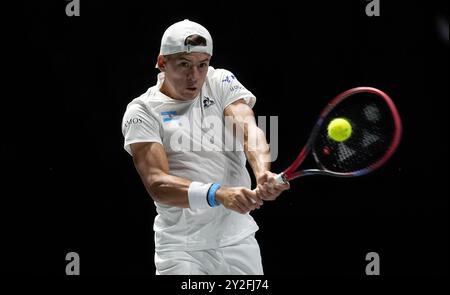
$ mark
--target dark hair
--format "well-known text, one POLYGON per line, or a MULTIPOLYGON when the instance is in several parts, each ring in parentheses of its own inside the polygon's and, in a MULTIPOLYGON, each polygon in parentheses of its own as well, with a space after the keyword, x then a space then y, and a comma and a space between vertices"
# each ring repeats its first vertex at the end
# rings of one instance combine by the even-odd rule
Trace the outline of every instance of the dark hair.
POLYGON ((207 46, 205 38, 199 35, 194 34, 189 36, 185 39, 185 45, 200 46, 207 46))

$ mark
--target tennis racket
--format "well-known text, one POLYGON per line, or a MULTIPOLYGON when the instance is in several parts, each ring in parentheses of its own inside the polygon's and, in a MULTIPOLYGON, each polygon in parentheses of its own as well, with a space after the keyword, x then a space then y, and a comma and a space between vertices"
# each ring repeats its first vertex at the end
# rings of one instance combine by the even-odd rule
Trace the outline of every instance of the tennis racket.
POLYGON ((400 141, 402 130, 401 120, 396 107, 390 97, 381 90, 370 87, 356 87, 343 92, 330 101, 321 113, 305 145, 293 163, 275 178, 277 182, 284 183, 300 177, 312 175, 324 175, 340 177, 353 177, 365 175, 381 167, 392 155, 398 146, 400 141), (328 129, 330 122, 336 118, 343 119, 350 124, 352 132, 348 138, 342 141, 335 140, 330 137, 328 129), (304 160, 312 152, 316 167, 312 169, 297 170, 304 160))

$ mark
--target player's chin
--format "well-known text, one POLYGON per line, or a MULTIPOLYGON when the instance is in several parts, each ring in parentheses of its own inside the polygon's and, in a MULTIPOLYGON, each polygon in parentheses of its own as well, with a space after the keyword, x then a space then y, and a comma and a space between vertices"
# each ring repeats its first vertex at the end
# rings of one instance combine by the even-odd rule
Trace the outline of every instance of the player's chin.
POLYGON ((199 88, 193 87, 189 88, 186 88, 184 92, 184 97, 188 98, 189 99, 193 99, 197 97, 199 93, 199 88))

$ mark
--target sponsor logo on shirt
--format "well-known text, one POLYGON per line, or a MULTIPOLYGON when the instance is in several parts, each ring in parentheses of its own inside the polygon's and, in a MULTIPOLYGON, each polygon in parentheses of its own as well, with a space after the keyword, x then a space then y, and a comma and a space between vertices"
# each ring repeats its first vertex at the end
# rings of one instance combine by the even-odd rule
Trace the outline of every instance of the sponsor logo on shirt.
POLYGON ((233 85, 235 86, 230 86, 230 88, 229 88, 231 92, 237 90, 244 89, 244 87, 240 85, 233 85))
POLYGON ((227 75, 222 81, 223 83, 228 82, 226 83, 231 83, 232 81, 236 79, 237 78, 233 75, 227 75))
POLYGON ((164 111, 166 112, 161 112, 160 114, 163 120, 163 122, 168 122, 173 120, 177 118, 177 116, 175 115, 177 115, 176 111, 164 111))
POLYGON ((204 108, 208 108, 211 105, 215 103, 214 100, 213 100, 210 98, 205 96, 203 99, 203 106, 204 108))
POLYGON ((140 124, 142 123, 142 119, 138 118, 131 118, 126 121, 125 120, 124 127, 127 128, 131 125, 135 125, 140 124))
POLYGON ((238 90, 244 89, 244 88, 238 81, 234 75, 227 75, 222 81, 222 83, 226 83, 231 84, 229 88, 230 92, 232 92, 238 90))

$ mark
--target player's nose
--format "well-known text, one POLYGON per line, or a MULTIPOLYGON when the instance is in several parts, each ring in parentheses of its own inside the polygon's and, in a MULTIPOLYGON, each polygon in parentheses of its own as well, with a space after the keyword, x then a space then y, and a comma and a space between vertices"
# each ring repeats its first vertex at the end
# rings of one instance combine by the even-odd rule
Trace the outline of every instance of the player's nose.
POLYGON ((198 80, 200 76, 200 72, 198 68, 196 66, 192 66, 189 71, 188 74, 188 79, 191 80, 196 81, 198 80))

